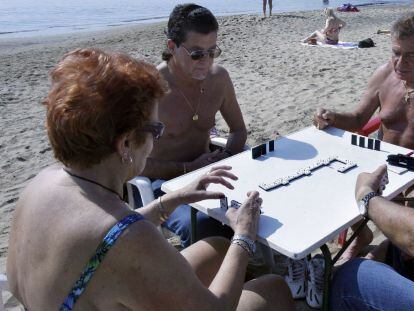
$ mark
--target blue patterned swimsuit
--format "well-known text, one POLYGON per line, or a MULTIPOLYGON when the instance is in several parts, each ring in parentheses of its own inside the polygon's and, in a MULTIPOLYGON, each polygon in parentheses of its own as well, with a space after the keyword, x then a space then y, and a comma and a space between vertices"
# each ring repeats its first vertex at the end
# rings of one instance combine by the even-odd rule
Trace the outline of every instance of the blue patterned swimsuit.
POLYGON ((115 243, 124 230, 137 221, 145 219, 142 215, 138 214, 132 214, 127 216, 113 226, 110 230, 106 235, 103 240, 99 245, 95 253, 89 261, 80 277, 76 282, 70 293, 66 298, 64 302, 60 307, 60 311, 69 311, 73 309, 74 305, 80 296, 84 291, 88 283, 91 279, 94 273, 99 266, 102 261, 109 250, 115 243))

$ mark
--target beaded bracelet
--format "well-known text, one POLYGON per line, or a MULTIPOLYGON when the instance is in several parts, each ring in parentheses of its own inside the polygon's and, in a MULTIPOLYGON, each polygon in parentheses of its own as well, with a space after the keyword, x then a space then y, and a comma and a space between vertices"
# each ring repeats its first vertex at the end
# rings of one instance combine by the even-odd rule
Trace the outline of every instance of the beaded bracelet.
POLYGON ((250 256, 254 254, 256 249, 255 245, 255 241, 245 236, 239 235, 234 235, 231 241, 231 243, 237 244, 238 245, 242 247, 247 251, 250 256))
POLYGON ((233 240, 241 240, 248 244, 250 249, 252 249, 254 253, 255 249, 255 241, 246 236, 242 235, 235 234, 232 239, 233 240))
POLYGON ((250 256, 254 255, 253 254, 249 247, 247 243, 241 240, 232 240, 231 243, 237 245, 238 245, 244 249, 248 254, 250 256))

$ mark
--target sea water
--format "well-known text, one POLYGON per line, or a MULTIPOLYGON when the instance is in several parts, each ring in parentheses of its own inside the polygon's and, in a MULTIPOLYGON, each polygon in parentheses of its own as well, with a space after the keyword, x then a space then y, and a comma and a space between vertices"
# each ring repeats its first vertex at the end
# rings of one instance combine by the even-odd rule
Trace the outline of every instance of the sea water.
MULTIPOLYGON (((208 8, 217 16, 239 14, 262 14, 262 0, 207 0, 189 1, 167 0, 55 0, 0 0, 0 38, 21 37, 55 34, 69 33, 73 32, 95 30, 131 24, 154 22, 167 20, 169 14, 175 5, 185 2, 194 2, 208 8)), ((296 0, 273 0, 273 13, 284 12, 303 11, 321 9, 327 6, 336 7, 350 0, 296 0)), ((400 3, 413 3, 414 0, 352 0, 353 5, 385 4, 400 3)))

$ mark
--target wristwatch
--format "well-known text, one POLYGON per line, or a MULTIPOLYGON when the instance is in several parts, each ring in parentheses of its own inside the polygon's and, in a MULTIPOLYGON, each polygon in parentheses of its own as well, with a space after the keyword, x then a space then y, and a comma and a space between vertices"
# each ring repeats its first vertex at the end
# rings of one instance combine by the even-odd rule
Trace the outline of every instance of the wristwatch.
POLYGON ((372 191, 365 195, 358 203, 358 207, 361 215, 365 217, 367 217, 368 213, 368 205, 370 200, 375 197, 380 195, 376 192, 372 191))

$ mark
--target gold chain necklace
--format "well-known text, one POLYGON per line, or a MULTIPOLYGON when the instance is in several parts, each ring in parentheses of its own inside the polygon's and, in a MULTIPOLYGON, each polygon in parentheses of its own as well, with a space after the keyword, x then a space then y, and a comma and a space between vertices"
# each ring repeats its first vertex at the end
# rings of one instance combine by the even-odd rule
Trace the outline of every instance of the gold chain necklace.
POLYGON ((405 89, 405 94, 404 99, 406 103, 406 104, 410 104, 411 100, 411 94, 413 94, 414 93, 414 89, 410 90, 409 89, 407 86, 406 81, 402 81, 403 84, 405 89))
POLYGON ((191 103, 182 91, 177 87, 177 89, 185 100, 185 101, 192 111, 193 113, 192 121, 196 121, 199 119, 198 110, 200 104, 201 98, 201 96, 204 92, 204 88, 200 88, 200 94, 199 96, 197 105, 195 109, 194 109, 192 104, 191 103))

